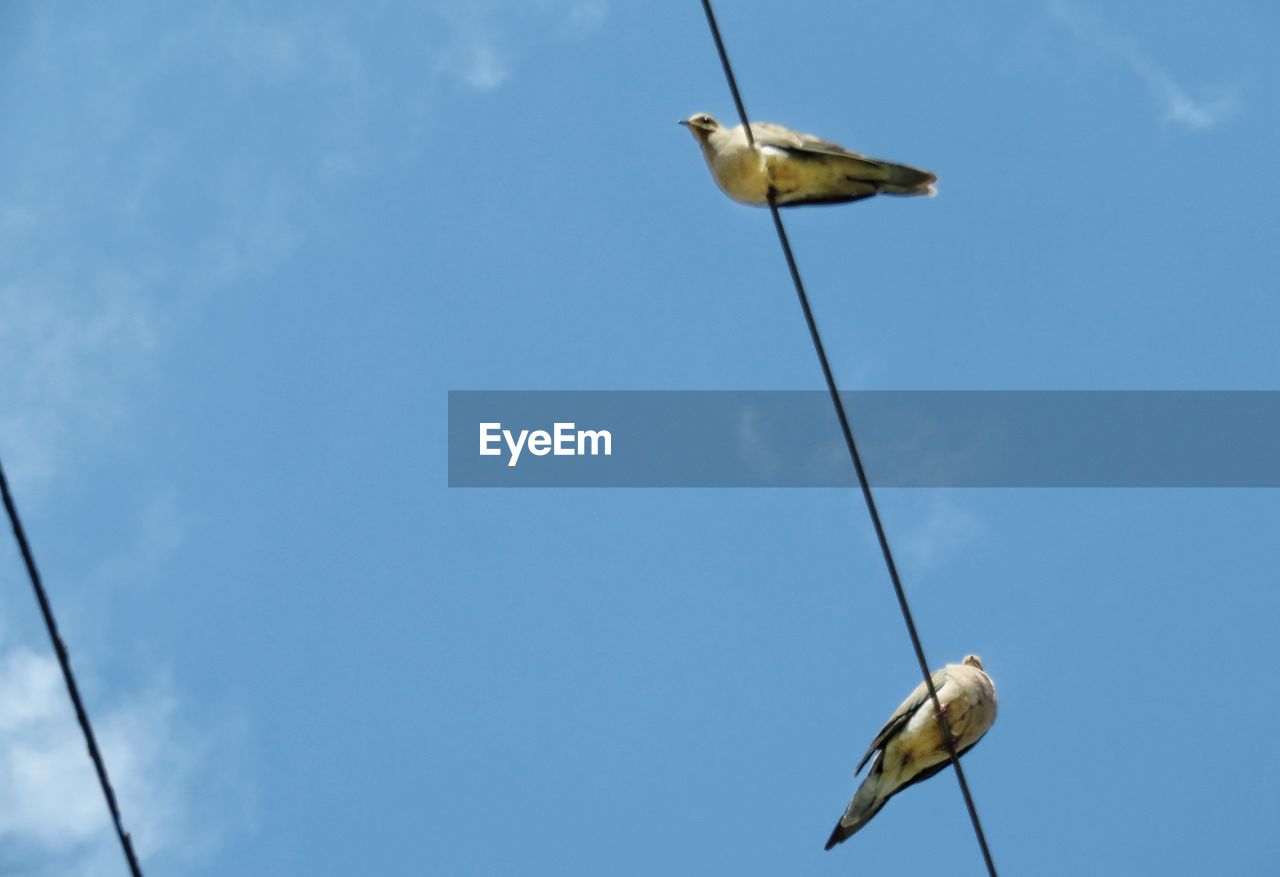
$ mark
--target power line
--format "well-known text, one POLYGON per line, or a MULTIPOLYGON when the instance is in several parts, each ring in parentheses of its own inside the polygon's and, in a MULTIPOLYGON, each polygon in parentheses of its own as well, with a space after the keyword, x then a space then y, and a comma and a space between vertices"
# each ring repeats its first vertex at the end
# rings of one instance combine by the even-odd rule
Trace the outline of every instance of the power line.
POLYGON ((936 715, 950 759, 955 768, 957 778, 990 877, 997 877, 995 868, 981 824, 958 756, 949 722, 941 708, 932 676, 895 562, 847 415, 825 352, 824 346, 803 285, 778 208, 771 198, 769 205, 775 226, 824 376, 881 550, 929 695, 934 705, 936 715))
POLYGON ((60 636, 54 615, 39 573, 4 472, 0 463, 0 492, 16 540, 63 674, 64 680, 78 720, 121 846, 133 877, 142 877, 142 872, 132 846, 130 836, 124 829, 120 812, 107 772, 105 762, 99 749, 71 667, 68 651, 60 636))
MULTIPOLYGON (((851 426, 840 395, 790 244, 774 195, 770 191, 768 203, 775 229, 795 288, 858 481, 928 693, 935 709, 935 713, 989 876, 998 876, 969 787, 961 765, 948 719, 942 709, 923 648, 851 426)), ((701 0, 734 102, 749 142, 754 147, 749 120, 709 0, 701 0)))
POLYGON ((745 108, 718 26, 716 19, 709 0, 703 0, 703 7, 732 97, 747 138, 749 146, 754 148, 755 144, 754 138, 745 108))

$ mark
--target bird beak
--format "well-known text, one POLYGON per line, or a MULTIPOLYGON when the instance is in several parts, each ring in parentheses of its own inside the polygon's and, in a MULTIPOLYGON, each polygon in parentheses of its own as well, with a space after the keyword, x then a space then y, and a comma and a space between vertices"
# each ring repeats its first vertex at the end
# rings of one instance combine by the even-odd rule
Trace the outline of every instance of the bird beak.
POLYGON ((687 120, 679 120, 676 124, 688 127, 692 124, 687 120))

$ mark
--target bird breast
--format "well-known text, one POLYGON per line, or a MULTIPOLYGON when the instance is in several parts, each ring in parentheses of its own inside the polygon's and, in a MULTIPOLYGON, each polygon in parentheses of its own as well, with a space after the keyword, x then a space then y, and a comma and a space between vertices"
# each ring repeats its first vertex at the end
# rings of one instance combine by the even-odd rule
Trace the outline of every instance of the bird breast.
POLYGON ((704 153, 717 184, 726 195, 741 203, 756 206, 766 204, 770 181, 761 153, 745 146, 741 148, 722 149, 717 153, 704 145, 704 153))

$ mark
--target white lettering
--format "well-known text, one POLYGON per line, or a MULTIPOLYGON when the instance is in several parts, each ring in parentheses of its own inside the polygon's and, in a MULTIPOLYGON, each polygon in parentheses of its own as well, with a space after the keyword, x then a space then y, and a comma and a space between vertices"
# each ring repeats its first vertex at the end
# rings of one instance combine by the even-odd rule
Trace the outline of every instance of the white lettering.
POLYGON ((612 452, 611 434, 609 430, 582 430, 577 432, 577 455, 587 454, 586 445, 589 440, 591 444, 590 455, 595 456, 600 454, 600 444, 603 443, 603 454, 610 457, 612 452))
POLYGON ((502 427, 500 423, 489 422, 479 424, 480 434, 480 455, 484 456, 501 455, 501 435, 494 432, 502 427))
POLYGON ((484 422, 479 424, 479 452, 481 456, 502 456, 504 443, 510 456, 506 466, 515 468, 524 450, 540 457, 552 454, 559 456, 612 456, 612 436, 610 430, 576 430, 575 422, 555 422, 552 431, 523 429, 517 432, 503 428, 500 422, 484 422))
POLYGON ((572 421, 567 423, 556 422, 554 426, 554 434, 555 438, 554 455, 573 455, 580 452, 580 448, 575 451, 574 443, 574 432, 575 425, 572 421))
POLYGON ((545 456, 551 451, 551 435, 546 430, 536 430, 529 435, 528 444, 528 450, 536 456, 545 456))
POLYGON ((503 430, 503 435, 509 448, 511 449, 511 458, 508 462, 508 467, 515 467, 530 431, 522 429, 519 434, 518 441, 512 442, 512 432, 508 430, 503 430))

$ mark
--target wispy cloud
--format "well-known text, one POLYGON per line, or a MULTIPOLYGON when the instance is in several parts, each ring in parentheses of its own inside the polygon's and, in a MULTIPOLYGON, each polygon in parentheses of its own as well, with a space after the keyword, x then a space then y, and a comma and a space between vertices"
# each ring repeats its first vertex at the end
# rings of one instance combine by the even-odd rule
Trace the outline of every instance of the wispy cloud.
POLYGON ((376 126, 365 114, 370 91, 364 56, 341 20, 317 14, 288 19, 178 7, 154 22, 145 8, 124 4, 116 10, 126 23, 112 29, 91 18, 69 24, 49 7, 34 13, 25 33, 15 34, 8 67, 26 86, 5 96, 2 109, 12 136, 0 143, 0 159, 9 170, 0 183, 0 372, 21 379, 0 382, 0 452, 31 503, 87 444, 108 445, 129 415, 131 395, 164 355, 171 327, 196 317, 206 298, 275 269, 296 252, 323 211, 316 208, 328 188, 375 164, 367 145, 376 126), (151 112, 149 105, 169 105, 175 89, 201 96, 165 112, 151 112), (274 107, 293 106, 286 148, 274 107), (147 20, 148 40, 136 43, 130 16, 147 20), (235 128, 218 127, 214 144, 207 127, 217 117, 237 119, 235 128))
POLYGON ((483 31, 457 30, 440 54, 437 61, 437 71, 452 77, 464 85, 476 91, 493 91, 506 82, 509 75, 506 56, 498 47, 496 34, 483 31))
POLYGON ((530 14, 538 20, 534 33, 548 33, 574 39, 584 38, 598 29, 605 19, 607 7, 604 0, 544 0, 535 4, 474 0, 466 3, 442 2, 434 8, 443 27, 444 40, 435 48, 435 67, 437 74, 478 92, 494 91, 506 84, 517 61, 512 45, 512 36, 518 36, 517 43, 527 43, 530 30, 524 25, 530 14))
MULTIPOLYGON (((54 659, 18 646, 0 651, 0 873, 33 877, 73 874, 91 877, 119 874, 123 863, 105 805, 54 659)), ((182 715, 178 701, 159 684, 143 694, 118 702, 95 704, 94 725, 129 829, 141 855, 176 866, 198 866, 236 820, 252 821, 249 789, 229 786, 225 778, 244 774, 227 768, 239 741, 236 727, 203 722, 198 725, 182 715)))
POLYGON ((579 37, 588 35, 600 27, 605 19, 606 11, 606 6, 603 0, 575 0, 569 3, 567 12, 565 16, 565 26, 569 33, 579 37))
POLYGON ((882 495, 893 496, 895 533, 895 543, 905 568, 916 574, 929 574, 947 565, 978 541, 984 533, 984 527, 978 516, 958 503, 944 489, 926 490, 909 489, 900 491, 882 491, 882 495))
MULTIPOLYGON (((108 446, 119 444, 146 385, 170 358, 173 330, 198 321, 205 301, 276 270, 301 248, 323 216, 327 189, 377 167, 387 155, 412 154, 422 144, 417 116, 431 112, 429 96, 442 85, 432 69, 437 50, 454 63, 448 69, 468 90, 489 91, 510 82, 519 3, 505 0, 496 19, 447 20, 427 52, 421 51, 423 18, 440 23, 433 13, 415 12, 408 28, 372 21, 387 9, 338 16, 319 10, 225 12, 225 7, 113 5, 109 16, 34 5, 20 32, 6 34, 6 70, 23 87, 0 94, 7 135, 0 144, 0 376, 0 451, 32 521, 50 484, 73 488, 108 446), (379 67, 361 36, 391 30, 408 36, 384 41, 403 63, 379 67)), ((122 863, 53 658, 0 641, 0 875, 118 875, 122 863)), ((232 751, 239 729, 196 720, 168 684, 157 683, 138 696, 94 698, 91 712, 139 851, 154 857, 197 856, 216 845, 218 832, 237 830, 245 804, 232 751)), ((99 596, 61 590, 64 620, 165 562, 183 538, 181 499, 161 486, 134 529, 136 549, 99 558, 99 596)), ((581 36, 600 26, 605 8, 600 0, 550 0, 536 12, 547 35, 581 36)), ((79 639, 77 669, 92 666, 79 639)), ((105 609, 97 622, 107 629, 117 620, 105 609)))
POLYGON ((79 435, 109 433, 119 420, 117 388, 121 380, 127 380, 154 345, 154 317, 148 301, 132 296, 128 291, 104 289, 97 295, 66 295, 66 279, 29 279, 0 286, 0 374, 22 378, 0 382, 0 447, 16 481, 26 485, 47 483, 55 475, 63 454, 79 435))
POLYGON ((1047 7, 1049 16, 1080 42, 1120 62, 1143 83, 1161 109, 1165 120, 1193 131, 1209 130, 1237 113, 1239 106, 1238 95, 1228 91, 1213 92, 1208 90, 1192 91, 1182 85, 1170 71, 1145 52, 1135 41, 1113 30, 1101 18, 1066 0, 1049 0, 1047 7))

